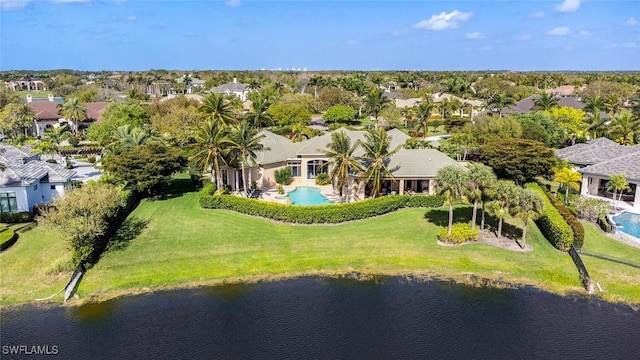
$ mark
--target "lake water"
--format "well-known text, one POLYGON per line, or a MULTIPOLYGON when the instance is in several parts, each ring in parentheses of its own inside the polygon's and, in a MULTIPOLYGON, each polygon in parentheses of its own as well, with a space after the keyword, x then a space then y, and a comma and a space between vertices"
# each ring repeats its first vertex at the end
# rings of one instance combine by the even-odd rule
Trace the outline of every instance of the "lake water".
MULTIPOLYGON (((640 354, 640 314, 629 307, 579 298, 564 298, 532 289, 506 290, 478 288, 438 281, 413 283, 395 277, 363 282, 340 279, 302 278, 280 282, 180 290, 119 298, 102 303, 71 307, 38 308, 30 305, 2 312, 2 359, 25 358, 7 354, 8 346, 17 345, 56 347, 58 358, 69 359, 457 359, 637 359, 640 354)), ((30 354, 29 359, 39 358, 30 354)))

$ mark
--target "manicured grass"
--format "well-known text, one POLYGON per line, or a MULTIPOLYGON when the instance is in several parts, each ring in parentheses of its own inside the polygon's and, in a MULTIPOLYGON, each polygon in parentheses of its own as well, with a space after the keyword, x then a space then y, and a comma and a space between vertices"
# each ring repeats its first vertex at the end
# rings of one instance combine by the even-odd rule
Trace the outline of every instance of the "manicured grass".
MULTIPOLYGON (((471 244, 458 247, 447 247, 436 244, 436 230, 447 223, 447 209, 404 209, 381 217, 337 225, 287 225, 220 210, 204 210, 199 207, 196 193, 177 194, 167 200, 144 201, 129 217, 125 233, 114 250, 107 252, 95 267, 87 272, 78 290, 80 297, 102 297, 156 288, 214 283, 245 278, 276 278, 304 274, 341 274, 353 272, 376 274, 424 274, 464 280, 473 276, 536 286, 558 293, 583 293, 577 271, 569 256, 552 248, 532 222, 529 228, 529 243, 535 251, 525 253, 513 252, 483 244, 471 244)), ((46 271, 57 259, 69 255, 64 243, 58 235, 35 229, 22 234, 15 246, 0 256, 2 275, 0 301, 4 304, 28 301, 53 294, 64 286, 70 274, 47 275, 46 271)), ((639 284, 640 269, 620 264, 611 265, 607 260, 592 258, 584 260, 594 279, 604 286, 609 299, 640 303, 640 293, 627 290, 639 284), (599 278, 607 275, 606 281, 599 278)), ((640 250, 621 248, 608 253, 608 242, 603 242, 603 253, 632 259, 640 257, 640 250)), ((456 209, 456 218, 469 220, 469 207, 456 209)), ((601 240, 602 235, 589 233, 587 244, 592 237, 601 240)), ((517 233, 517 228, 507 226, 505 230, 517 233)))
POLYGON ((24 90, 22 91, 16 91, 16 92, 21 98, 22 99, 26 99, 27 95, 27 94, 31 94, 32 98, 48 98, 48 95, 52 93, 51 91, 36 91, 34 90, 30 91, 24 90))

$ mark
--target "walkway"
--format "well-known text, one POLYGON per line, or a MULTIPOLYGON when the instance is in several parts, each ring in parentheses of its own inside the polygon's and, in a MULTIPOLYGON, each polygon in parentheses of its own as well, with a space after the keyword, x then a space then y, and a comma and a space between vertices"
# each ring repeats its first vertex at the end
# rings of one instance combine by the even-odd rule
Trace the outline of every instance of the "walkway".
POLYGON ((73 166, 73 170, 76 174, 72 178, 72 180, 81 181, 84 183, 88 182, 90 180, 98 180, 103 173, 101 170, 95 168, 92 164, 85 162, 80 162, 73 160, 70 161, 73 166))

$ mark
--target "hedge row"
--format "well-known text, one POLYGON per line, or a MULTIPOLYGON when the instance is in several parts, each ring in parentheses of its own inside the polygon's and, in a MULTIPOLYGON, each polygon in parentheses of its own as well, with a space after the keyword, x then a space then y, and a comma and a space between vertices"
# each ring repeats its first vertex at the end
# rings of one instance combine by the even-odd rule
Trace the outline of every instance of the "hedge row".
POLYGON ((584 227, 569 208, 563 204, 560 200, 547 190, 543 189, 545 195, 549 198, 551 202, 571 228, 574 236, 574 247, 578 249, 582 249, 584 242, 584 227))
POLYGON ((230 195, 211 195, 201 192, 199 201, 202 208, 229 210, 249 215, 262 217, 284 222, 304 224, 329 223, 335 223, 363 219, 392 212, 405 207, 439 207, 443 206, 443 200, 437 196, 410 196, 406 195, 386 196, 352 203, 311 206, 295 206, 253 199, 248 199, 230 195))
POLYGON ((574 237, 572 229, 567 223, 557 209, 553 205, 550 199, 546 195, 543 189, 537 184, 531 183, 526 185, 527 187, 536 191, 540 194, 544 202, 544 215, 537 219, 536 223, 547 240, 556 248, 563 251, 568 251, 574 241, 574 237))
POLYGON ((0 231, 0 251, 3 251, 11 246, 17 239, 17 234, 12 230, 6 227, 2 227, 0 231))
POLYGON ((28 212, 1 212, 0 215, 0 223, 6 223, 10 224, 17 223, 21 223, 33 221, 30 213, 28 212))

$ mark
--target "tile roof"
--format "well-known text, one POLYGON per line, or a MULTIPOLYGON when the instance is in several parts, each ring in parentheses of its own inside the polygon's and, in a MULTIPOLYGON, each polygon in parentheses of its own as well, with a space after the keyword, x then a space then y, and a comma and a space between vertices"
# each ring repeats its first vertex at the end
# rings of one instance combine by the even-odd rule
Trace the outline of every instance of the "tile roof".
POLYGON ((87 116, 87 120, 99 121, 103 112, 110 103, 106 102, 87 102, 86 104, 85 102, 87 116))
POLYGON ((464 167, 448 156, 437 150, 433 149, 401 149, 390 158, 388 166, 394 177, 435 177, 438 170, 445 166, 452 165, 458 166, 464 169, 464 167))
POLYGON ((57 113, 57 105, 55 102, 47 101, 40 102, 30 102, 26 104, 31 108, 35 115, 38 120, 57 120, 63 117, 57 113))
POLYGON ((632 181, 640 184, 640 149, 636 149, 636 151, 627 155, 622 156, 601 162, 597 164, 578 169, 579 172, 586 174, 606 176, 624 173, 626 176, 627 181, 632 181))
POLYGON ((13 163, 7 164, 6 170, 0 173, 0 186, 4 187, 17 186, 28 186, 40 180, 48 175, 48 182, 65 182, 71 179, 75 172, 67 169, 59 164, 52 164, 38 160, 33 160, 26 163, 13 163))
POLYGON ((236 82, 233 82, 229 83, 223 84, 213 88, 212 91, 219 93, 223 93, 232 92, 232 93, 241 92, 248 90, 248 84, 240 83, 236 82))
POLYGON ((576 144, 556 151, 556 155, 561 159, 566 160, 573 164, 582 166, 587 165, 592 165, 596 164, 630 154, 635 152, 640 151, 640 148, 636 146, 634 147, 620 145, 609 139, 604 137, 592 140, 586 143, 576 144))

